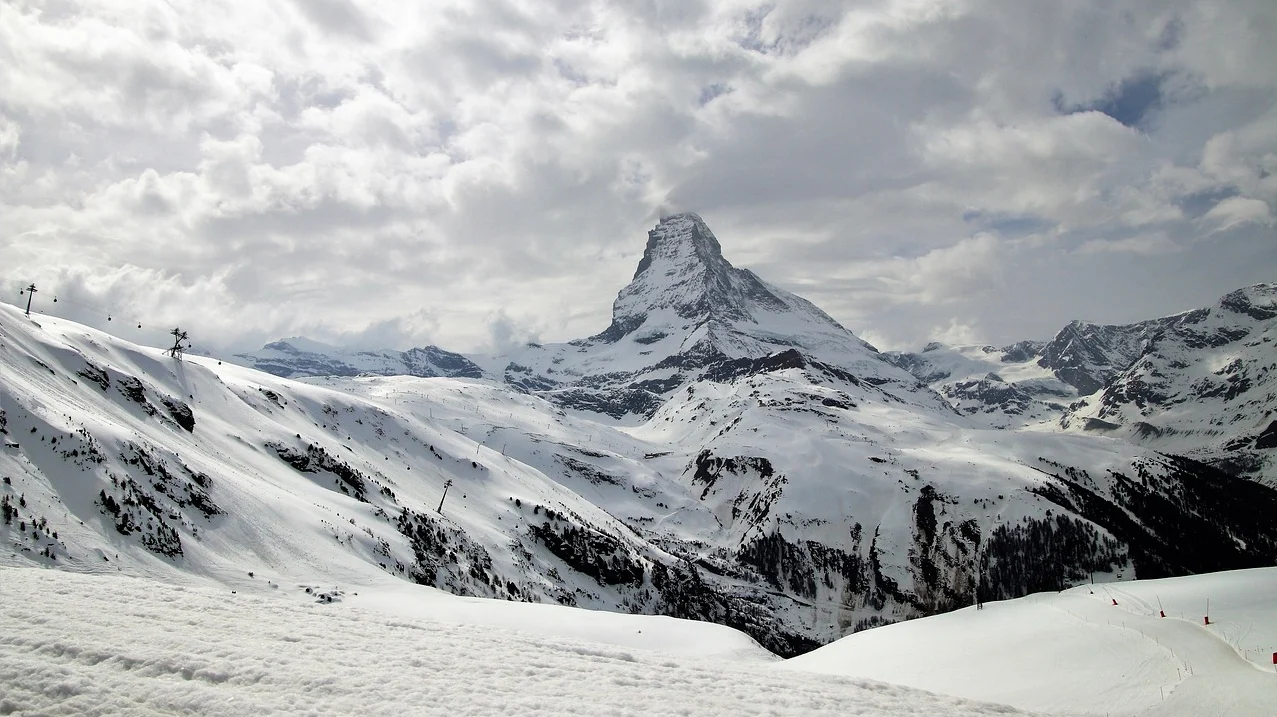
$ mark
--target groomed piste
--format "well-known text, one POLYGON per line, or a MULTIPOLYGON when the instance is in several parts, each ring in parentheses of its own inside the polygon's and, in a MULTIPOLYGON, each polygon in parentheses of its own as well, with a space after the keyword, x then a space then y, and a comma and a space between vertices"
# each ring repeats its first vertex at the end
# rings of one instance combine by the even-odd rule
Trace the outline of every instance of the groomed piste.
POLYGON ((1010 715, 1034 712, 1073 715, 1270 715, 1277 684, 1269 654, 1277 649, 1277 569, 1260 569, 1174 579, 1085 586, 865 631, 799 658, 781 662, 740 632, 706 623, 450 596, 418 585, 387 586, 364 593, 335 586, 281 584, 266 576, 247 591, 31 568, 0 568, 0 713, 21 715, 238 714, 551 715, 1010 715), (1212 624, 1203 624, 1209 596, 1212 624))

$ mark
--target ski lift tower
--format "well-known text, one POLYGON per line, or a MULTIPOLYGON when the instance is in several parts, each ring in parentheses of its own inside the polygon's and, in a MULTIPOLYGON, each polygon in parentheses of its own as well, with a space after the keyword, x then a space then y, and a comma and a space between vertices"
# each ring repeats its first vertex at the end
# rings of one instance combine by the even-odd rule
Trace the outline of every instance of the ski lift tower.
POLYGON ((180 328, 175 328, 169 333, 175 337, 175 343, 168 351, 169 355, 174 358, 180 360, 183 352, 187 347, 183 346, 182 342, 187 340, 188 337, 187 332, 180 330, 180 328))

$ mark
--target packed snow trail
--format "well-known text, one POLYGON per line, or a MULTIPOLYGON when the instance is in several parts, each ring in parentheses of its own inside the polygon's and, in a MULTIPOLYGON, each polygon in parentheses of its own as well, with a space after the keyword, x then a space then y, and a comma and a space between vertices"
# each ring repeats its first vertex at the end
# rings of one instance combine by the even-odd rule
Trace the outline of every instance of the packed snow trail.
POLYGON ((1089 623, 1107 622, 1111 627, 1134 631, 1166 650, 1172 660, 1179 664, 1179 682, 1163 686, 1165 699, 1137 714, 1198 716, 1221 715, 1270 715, 1277 711, 1277 675, 1265 673, 1246 660, 1231 646, 1199 624, 1178 618, 1141 615, 1122 609, 1123 601, 1132 596, 1119 589, 1099 589, 1092 595, 1083 588, 1073 590, 1061 596, 1056 606, 1089 623), (1111 596, 1117 596, 1118 604, 1113 606, 1111 596))
POLYGON ((1025 709, 1072 715, 1187 717, 1209 716, 1270 717, 1277 713, 1277 674, 1257 660, 1277 652, 1277 567, 1187 577, 1082 586, 1059 593, 1046 593, 931 617, 861 632, 783 664, 788 669, 875 679, 969 698, 1001 702, 1025 709), (1190 609, 1203 609, 1207 595, 1212 597, 1215 624, 1207 628, 1190 609), (1157 616, 1164 607, 1169 617, 1157 616))
MULTIPOLYGON (((413 616, 397 617, 347 604, 303 601, 284 595, 253 595, 106 575, 93 576, 38 569, 0 569, 0 714, 117 715, 449 715, 779 715, 923 715, 945 717, 1022 714, 1004 706, 978 703, 877 682, 779 671, 769 661, 708 659, 474 624, 465 625, 413 616)), ((489 608, 498 613, 512 604, 490 601, 489 608)), ((580 610, 580 621, 589 624, 592 613, 580 610)))

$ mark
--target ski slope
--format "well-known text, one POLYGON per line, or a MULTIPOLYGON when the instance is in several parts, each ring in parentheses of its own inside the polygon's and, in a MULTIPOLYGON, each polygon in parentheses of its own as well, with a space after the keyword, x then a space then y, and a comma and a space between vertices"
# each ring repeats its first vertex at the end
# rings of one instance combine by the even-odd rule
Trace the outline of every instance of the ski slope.
POLYGON ((968 698, 1000 702, 1029 710, 1063 714, 1262 717, 1277 714, 1277 678, 1271 656, 1277 649, 1277 567, 1177 578, 1081 586, 1058 593, 1045 593, 898 624, 859 633, 785 663, 783 669, 879 680, 968 698), (1203 625, 1209 597, 1212 625, 1203 625))
POLYGON ((455 598, 428 588, 405 585, 401 600, 364 601, 358 594, 323 589, 332 602, 292 585, 247 593, 104 574, 90 575, 32 568, 4 568, 0 576, 0 714, 117 715, 549 715, 931 715, 942 717, 1020 714, 1015 710, 869 681, 781 671, 747 636, 727 628, 660 617, 615 615, 568 608, 455 598))
POLYGON ((372 591, 295 583, 264 574, 235 591, 192 581, 171 582, 113 574, 105 567, 95 575, 26 567, 0 570, 0 714, 219 715, 259 714, 636 715, 1017 715, 1029 711, 1059 715, 1272 716, 1277 677, 1259 656, 1277 650, 1277 568, 1080 587, 865 631, 798 658, 781 663, 741 632, 708 623, 452 596, 430 588, 405 584, 372 591), (1211 597, 1212 625, 1204 627, 1197 616, 1211 597))

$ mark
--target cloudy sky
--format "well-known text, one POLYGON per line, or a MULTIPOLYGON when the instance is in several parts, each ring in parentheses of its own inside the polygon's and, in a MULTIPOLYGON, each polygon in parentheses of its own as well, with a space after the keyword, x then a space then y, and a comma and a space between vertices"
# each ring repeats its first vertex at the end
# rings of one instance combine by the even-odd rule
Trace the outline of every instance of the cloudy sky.
POLYGON ((293 334, 356 346, 403 348, 432 342, 461 352, 580 337, 606 328, 614 295, 630 278, 661 207, 698 211, 715 231, 729 260, 813 301, 882 348, 917 348, 928 340, 999 343, 1050 336, 1070 318, 1122 323, 1206 305, 1234 287, 1277 279, 1277 6, 1270 0, 899 0, 858 2, 403 0, 6 0, 0 4, 0 285, 5 302, 20 303, 19 286, 37 283, 37 305, 138 340, 156 341, 174 323, 190 329, 198 347, 235 351, 293 334))

